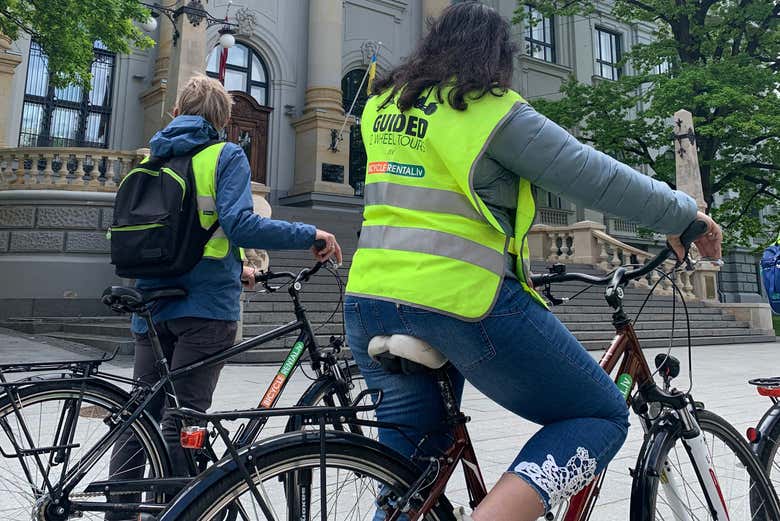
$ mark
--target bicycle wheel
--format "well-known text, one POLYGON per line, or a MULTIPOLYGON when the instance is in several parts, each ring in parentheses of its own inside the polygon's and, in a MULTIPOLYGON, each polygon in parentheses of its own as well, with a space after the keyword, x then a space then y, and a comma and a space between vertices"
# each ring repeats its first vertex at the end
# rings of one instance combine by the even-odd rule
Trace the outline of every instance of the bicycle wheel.
POLYGON ((776 421, 769 432, 763 436, 760 442, 759 455, 759 459, 776 491, 780 491, 780 421, 776 421))
MULTIPOLYGON (((67 519, 73 518, 103 520, 106 513, 70 510, 67 500, 56 507, 51 505, 45 483, 57 484, 62 474, 74 468, 89 449, 109 430, 104 420, 128 401, 128 395, 119 389, 97 380, 70 382, 66 381, 36 382, 19 390, 17 402, 22 420, 15 414, 9 393, 0 394, 0 446, 4 454, 0 459, 0 521, 67 519), (62 428, 70 421, 74 425, 73 437, 67 442, 74 447, 67 450, 43 450, 39 455, 41 465, 36 464, 35 456, 29 454, 21 459, 8 456, 16 453, 11 438, 23 449, 54 447, 67 429, 62 428), (24 435, 23 427, 28 430, 32 442, 24 435), (51 512, 62 509, 56 516, 51 512)), ((170 473, 167 450, 156 426, 148 416, 142 415, 130 427, 139 447, 130 458, 115 465, 119 472, 134 472, 142 477, 168 477, 170 473), (139 465, 139 456, 143 456, 142 468, 130 468, 130 465, 139 465)), ((100 493, 85 490, 90 483, 107 479, 112 454, 110 450, 99 458, 85 477, 69 495, 68 500, 104 502, 106 498, 100 493)))
MULTIPOLYGON (((219 521, 225 510, 240 503, 243 515, 240 519, 278 521, 290 519, 321 519, 322 506, 319 433, 299 432, 286 434, 255 445, 241 452, 241 457, 252 479, 253 484, 271 511, 271 515, 265 515, 234 461, 228 458, 200 476, 170 503, 166 512, 159 517, 159 521, 219 521)), ((327 520, 349 521, 370 520, 375 517, 377 496, 397 497, 405 492, 416 477, 414 465, 377 442, 351 433, 328 431, 326 435, 324 450, 326 456, 325 471, 327 520)), ((425 517, 425 521, 454 521, 451 504, 443 495, 432 512, 425 517)))
MULTIPOLYGON (((708 476, 699 476, 681 436, 680 429, 663 428, 651 434, 641 451, 632 491, 631 521, 716 521, 703 488, 702 479, 712 479, 708 476)), ((700 410, 696 415, 701 428, 723 502, 727 509, 729 521, 774 521, 780 519, 780 510, 776 496, 758 461, 752 455, 746 443, 735 429, 723 419, 708 411, 700 410)))

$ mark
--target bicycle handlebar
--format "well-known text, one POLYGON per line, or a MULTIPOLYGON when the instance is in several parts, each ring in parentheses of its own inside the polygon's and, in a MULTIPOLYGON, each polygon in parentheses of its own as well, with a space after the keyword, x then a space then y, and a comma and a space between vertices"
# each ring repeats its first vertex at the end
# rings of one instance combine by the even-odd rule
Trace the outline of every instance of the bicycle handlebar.
MULTIPOLYGON (((264 272, 258 272, 254 274, 255 282, 264 283, 274 279, 289 279, 297 282, 302 280, 306 281, 320 270, 326 263, 318 262, 311 268, 305 268, 297 274, 290 272, 281 272, 275 273, 270 271, 264 272)), ((322 239, 318 239, 314 241, 313 246, 317 251, 324 249, 326 246, 326 241, 322 239)))
MULTIPOLYGON (((534 286, 538 287, 553 283, 561 283, 571 281, 577 281, 597 285, 606 285, 612 282, 621 283, 640 278, 654 270, 669 258, 673 253, 672 248, 668 245, 646 264, 640 268, 629 270, 621 267, 614 272, 602 277, 578 273, 554 273, 531 276, 531 280, 534 286)), ((692 243, 704 234, 708 228, 708 224, 701 220, 696 220, 681 234, 680 239, 685 249, 686 255, 692 243)))

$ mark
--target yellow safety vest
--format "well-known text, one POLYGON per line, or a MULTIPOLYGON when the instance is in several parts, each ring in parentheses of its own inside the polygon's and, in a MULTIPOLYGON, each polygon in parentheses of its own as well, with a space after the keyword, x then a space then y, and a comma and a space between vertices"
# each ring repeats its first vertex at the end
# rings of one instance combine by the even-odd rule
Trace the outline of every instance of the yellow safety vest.
MULTIPOLYGON (((473 187, 473 169, 484 152, 486 144, 516 104, 526 103, 518 93, 510 90, 502 96, 487 95, 470 101, 467 111, 458 111, 446 103, 437 103, 435 92, 403 114, 393 101, 380 110, 379 106, 390 94, 390 90, 368 101, 361 118, 361 128, 367 155, 364 220, 357 251, 354 256, 347 286, 347 293, 401 303, 432 310, 467 320, 479 320, 491 311, 505 275, 507 253, 517 253, 516 273, 524 288, 543 305, 545 301, 527 285, 523 262, 530 258, 525 237, 533 222, 535 210, 530 183, 520 179, 514 237, 508 237, 473 187)), ((448 92, 444 90, 442 96, 446 101, 448 92)))

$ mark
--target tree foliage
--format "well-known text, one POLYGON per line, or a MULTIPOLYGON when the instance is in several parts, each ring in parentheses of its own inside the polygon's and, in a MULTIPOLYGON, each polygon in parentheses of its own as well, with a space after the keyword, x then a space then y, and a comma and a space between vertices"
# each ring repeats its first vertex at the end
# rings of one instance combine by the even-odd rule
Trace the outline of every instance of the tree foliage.
MULTIPOLYGON (((562 86, 563 98, 559 101, 535 100, 536 108, 560 124, 574 130, 599 149, 635 166, 646 165, 660 178, 674 183, 675 175, 671 115, 683 107, 693 113, 705 200, 711 208, 717 194, 727 197, 727 201, 713 209, 715 216, 724 224, 737 220, 727 231, 727 236, 733 243, 746 244, 751 236, 761 242, 768 240, 780 224, 780 215, 768 211, 769 226, 759 224, 757 210, 773 205, 777 208, 777 201, 763 193, 753 197, 758 187, 754 180, 766 181, 769 191, 780 192, 780 2, 774 0, 614 0, 612 15, 628 24, 649 23, 653 28, 653 43, 635 45, 621 58, 624 74, 616 81, 597 81, 587 84, 571 79, 562 86), (748 202, 753 208, 738 218, 748 202)), ((517 9, 515 21, 526 20, 525 4, 532 5, 547 16, 598 16, 593 0, 529 0, 517 9)))
POLYGON ((111 52, 128 53, 131 47, 146 48, 153 45, 153 41, 142 33, 132 22, 148 19, 150 13, 136 0, 0 0, 0 32, 15 40, 24 31, 38 42, 48 58, 48 67, 52 83, 59 87, 74 83, 89 85, 94 41, 101 41, 111 52))

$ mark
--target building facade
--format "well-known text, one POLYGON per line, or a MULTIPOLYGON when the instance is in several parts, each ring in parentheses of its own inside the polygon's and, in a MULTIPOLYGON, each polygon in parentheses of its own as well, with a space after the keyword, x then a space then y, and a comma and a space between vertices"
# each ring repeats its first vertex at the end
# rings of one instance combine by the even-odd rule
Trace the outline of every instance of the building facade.
MULTIPOLYGON (((0 284, 10 299, 94 295, 111 277, 111 266, 106 263, 107 242, 103 236, 110 220, 114 183, 141 153, 149 138, 169 121, 177 91, 193 73, 217 74, 219 26, 193 25, 183 13, 174 27, 162 16, 151 36, 158 42, 154 48, 115 56, 96 43, 92 87, 88 93, 79 88, 53 89, 48 84, 46 60, 35 42, 24 38, 11 42, 0 39, 0 196, 0 284), (56 264, 54 281, 20 285, 26 268, 56 264), (85 267, 96 283, 74 283, 84 277, 85 267)), ((238 24, 235 46, 228 51, 224 82, 236 99, 234 115, 225 137, 242 145, 251 163, 256 192, 265 194, 272 207, 290 206, 319 208, 335 212, 360 211, 365 173, 364 153, 359 135, 359 117, 365 98, 364 74, 376 50, 379 71, 387 70, 411 52, 425 30, 426 21, 451 2, 445 0, 210 0, 202 4, 216 19, 227 17, 238 24), (344 119, 354 99, 353 118, 344 119)), ((643 23, 623 24, 610 16, 610 2, 599 2, 597 10, 589 16, 543 18, 528 7, 527 16, 539 19, 537 24, 514 25, 522 53, 517 57, 514 84, 526 99, 557 98, 561 83, 573 75, 581 82, 610 80, 632 71, 617 65, 623 52, 651 38, 651 28, 643 23)), ((655 240, 640 237, 634 224, 582 208, 554 194, 538 191, 539 223, 564 227, 586 219, 604 224, 609 234, 644 248, 654 248, 655 240)), ((521 5, 515 0, 484 0, 510 19, 521 5)), ((191 0, 163 0, 163 7, 178 8, 191 0)), ((745 293, 761 291, 745 282, 745 293)))

